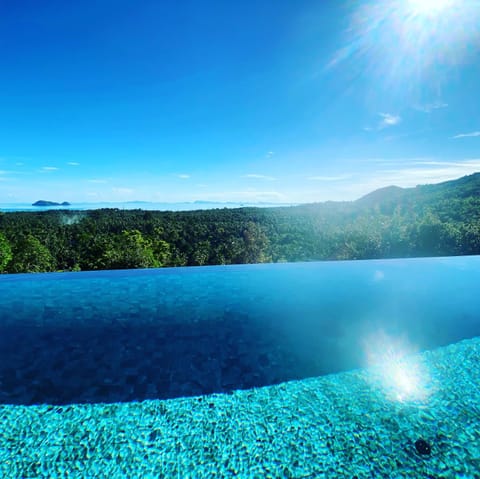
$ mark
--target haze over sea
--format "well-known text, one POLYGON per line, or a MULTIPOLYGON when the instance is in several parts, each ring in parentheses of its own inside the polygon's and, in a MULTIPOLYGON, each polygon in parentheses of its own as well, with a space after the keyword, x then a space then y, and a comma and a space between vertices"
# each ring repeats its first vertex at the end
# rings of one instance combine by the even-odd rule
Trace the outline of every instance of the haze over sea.
POLYGON ((81 203, 74 203, 67 206, 60 205, 58 206, 36 206, 26 203, 0 203, 0 212, 33 211, 62 210, 91 210, 108 208, 127 209, 139 209, 153 211, 187 211, 211 209, 226 208, 255 207, 261 207, 290 206, 295 205, 290 203, 278 203, 256 202, 247 203, 225 202, 214 202, 202 201, 170 203, 166 202, 155 202, 131 201, 129 202, 101 202, 93 203, 89 202, 81 203))

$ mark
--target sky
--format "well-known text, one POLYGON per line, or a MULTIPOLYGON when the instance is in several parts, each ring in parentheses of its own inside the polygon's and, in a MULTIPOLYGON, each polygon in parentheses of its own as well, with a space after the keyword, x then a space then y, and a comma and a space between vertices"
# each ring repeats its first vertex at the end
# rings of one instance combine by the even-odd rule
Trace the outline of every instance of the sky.
POLYGON ((0 0, 0 203, 33 202, 39 199, 74 202, 131 201, 181 202, 194 200, 293 203, 332 200, 353 200, 375 189, 392 184, 406 187, 443 181, 480 171, 480 28, 480 0, 323 0, 298 2, 287 0, 244 0, 238 3, 213 0, 174 2, 109 0, 73 2, 0 0))

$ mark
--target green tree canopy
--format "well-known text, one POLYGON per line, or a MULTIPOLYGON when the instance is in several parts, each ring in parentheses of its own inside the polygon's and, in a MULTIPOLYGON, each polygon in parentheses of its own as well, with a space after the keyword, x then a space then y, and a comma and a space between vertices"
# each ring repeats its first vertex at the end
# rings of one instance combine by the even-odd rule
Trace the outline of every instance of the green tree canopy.
POLYGON ((155 257, 151 240, 145 238, 139 230, 125 230, 120 234, 115 236, 112 242, 108 244, 102 256, 101 261, 102 266, 106 269, 120 269, 143 268, 157 267, 161 264, 155 257))
POLYGON ((28 272, 49 272, 55 270, 55 262, 53 257, 48 248, 41 243, 37 238, 31 235, 27 235, 23 237, 20 237, 14 245, 13 252, 13 258, 8 267, 8 271, 13 273, 28 272))
POLYGON ((3 234, 1 232, 0 234, 0 273, 5 272, 7 266, 11 260, 12 258, 12 250, 10 244, 3 234))

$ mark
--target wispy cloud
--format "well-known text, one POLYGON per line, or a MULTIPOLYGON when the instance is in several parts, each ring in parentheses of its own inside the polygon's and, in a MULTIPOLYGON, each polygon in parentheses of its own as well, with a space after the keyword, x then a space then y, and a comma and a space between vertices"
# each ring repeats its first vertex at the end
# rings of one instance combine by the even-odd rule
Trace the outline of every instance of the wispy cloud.
POLYGON ((464 133, 458 134, 452 137, 452 139, 456 139, 472 137, 480 137, 480 131, 477 131, 469 133, 464 133))
POLYGON ((277 191, 264 191, 250 190, 243 191, 236 191, 214 192, 209 193, 201 198, 202 199, 213 201, 223 201, 246 202, 271 202, 275 203, 288 201, 286 195, 277 191))
POLYGON ((423 184, 432 184, 455 179, 480 171, 480 158, 442 161, 442 158, 428 158, 414 157, 412 158, 377 158, 357 163, 358 168, 353 167, 350 172, 351 178, 344 181, 331 181, 327 182, 317 181, 305 182, 302 188, 289 195, 292 201, 302 202, 334 200, 344 201, 356 199, 379 188, 394 185, 402 187, 412 187, 423 184))
POLYGON ((445 162, 434 160, 428 161, 416 161, 410 164, 406 163, 404 167, 399 165, 394 168, 381 169, 364 174, 356 183, 355 188, 363 190, 363 194, 378 188, 390 185, 394 185, 404 187, 412 187, 421 184, 432 184, 451 180, 480 171, 480 159, 464 159, 466 160, 445 162))
POLYGON ((178 174, 177 177, 181 179, 188 179, 192 176, 188 174, 178 174))
POLYGON ((455 167, 465 165, 477 164, 477 160, 452 161, 448 161, 428 160, 419 160, 417 161, 412 161, 411 163, 416 165, 439 166, 453 166, 455 167))
POLYGON ((381 129, 397 125, 401 122, 401 118, 400 116, 387 113, 379 113, 381 120, 378 126, 379 129, 381 129))
POLYGON ((72 166, 78 166, 81 164, 77 162, 67 162, 67 165, 72 166))
POLYGON ((447 108, 449 104, 439 101, 427 104, 419 104, 414 106, 413 108, 418 111, 424 112, 425 113, 429 113, 433 111, 438 109, 447 108))
POLYGON ((17 172, 13 171, 0 170, 0 182, 7 182, 14 183, 18 181, 18 179, 16 176, 12 176, 12 174, 14 174, 17 172))
POLYGON ((129 195, 133 194, 135 190, 130 188, 124 187, 113 187, 112 190, 115 193, 123 195, 129 195))
POLYGON ((90 180, 86 180, 90 183, 99 184, 103 184, 107 183, 107 180, 103 179, 88 179, 90 180))
POLYGON ((265 158, 270 158, 274 156, 275 153, 273 151, 269 151, 265 156, 267 157, 265 158))
POLYGON ((53 171, 57 171, 59 168, 52 166, 45 166, 40 169, 43 171, 48 172, 53 171))
POLYGON ((336 176, 315 176, 307 177, 308 180, 316 181, 331 182, 340 181, 351 178, 353 176, 351 175, 340 175, 336 176))
POLYGON ((375 127, 370 126, 364 127, 364 131, 377 131, 382 130, 386 128, 398 125, 402 121, 401 116, 388 113, 379 113, 380 118, 381 118, 375 127))
POLYGON ((259 174, 245 174, 247 175, 242 175, 242 179, 243 178, 260 179, 263 180, 272 181, 276 180, 276 178, 271 176, 259 174))
POLYGON ((434 183, 451 180, 470 174, 480 170, 480 160, 468 160, 459 162, 453 162, 445 164, 428 165, 424 168, 420 167, 413 167, 388 171, 383 172, 385 179, 390 178, 390 184, 400 183, 400 186, 414 186, 418 184, 430 183, 434 183))

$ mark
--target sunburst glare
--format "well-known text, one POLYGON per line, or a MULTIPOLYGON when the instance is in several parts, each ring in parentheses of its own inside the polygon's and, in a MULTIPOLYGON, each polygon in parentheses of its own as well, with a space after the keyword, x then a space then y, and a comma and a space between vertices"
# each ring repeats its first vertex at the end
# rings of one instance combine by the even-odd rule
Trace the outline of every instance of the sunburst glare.
POLYGON ((328 66, 330 68, 346 63, 350 71, 354 70, 375 83, 375 89, 380 83, 394 92, 396 87, 403 92, 407 91, 424 90, 426 86, 439 89, 450 75, 449 69, 467 61, 478 51, 480 35, 480 0, 371 0, 361 4, 352 14, 345 45, 337 51, 328 66))
POLYGON ((454 0, 407 0, 408 5, 415 13, 432 15, 437 14, 442 10, 453 5, 455 3, 454 0))
POLYGON ((411 354, 416 351, 406 339, 392 337, 381 331, 365 339, 365 348, 368 364, 371 368, 371 381, 380 387, 390 399, 403 402, 408 401, 423 401, 427 399, 431 381, 428 373, 417 356, 411 354))

